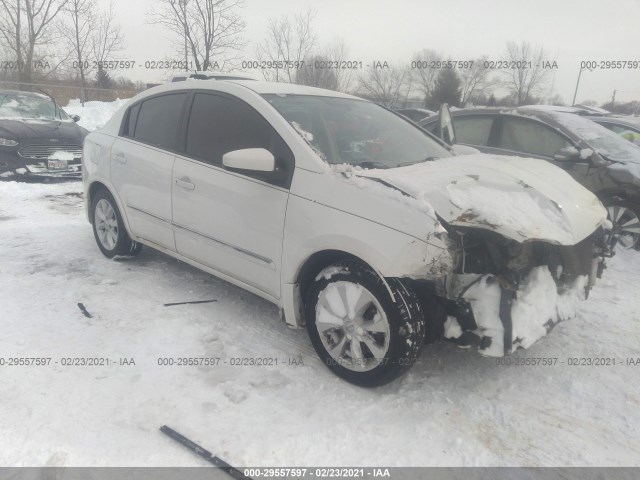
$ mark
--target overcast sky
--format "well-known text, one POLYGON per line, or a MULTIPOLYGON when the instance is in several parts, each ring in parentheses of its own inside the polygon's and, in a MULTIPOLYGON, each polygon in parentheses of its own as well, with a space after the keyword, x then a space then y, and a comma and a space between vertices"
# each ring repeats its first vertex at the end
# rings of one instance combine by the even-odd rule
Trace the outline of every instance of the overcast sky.
MULTIPOLYGON (((581 60, 640 60, 640 0, 350 0, 246 0, 241 12, 247 24, 244 36, 248 43, 244 58, 252 59, 255 44, 264 38, 269 18, 302 12, 309 8, 316 10, 315 27, 320 44, 328 43, 340 35, 344 39, 352 59, 367 62, 378 60, 398 64, 409 64, 413 53, 424 48, 434 49, 455 60, 466 60, 485 55, 492 59, 500 60, 507 41, 526 41, 543 46, 559 65, 552 82, 553 92, 562 96, 565 102, 571 103, 581 60)), ((150 0, 114 0, 127 45, 122 56, 140 63, 173 55, 175 38, 161 27, 147 24, 147 15, 154 2, 150 0)), ((583 72, 577 102, 592 98, 601 102, 610 100, 613 90, 617 89, 616 101, 640 100, 640 69, 622 71, 604 70, 583 72)), ((169 72, 151 71, 136 67, 134 71, 125 73, 133 79, 151 82, 163 80, 169 72)), ((110 0, 99 0, 104 6, 110 0)))

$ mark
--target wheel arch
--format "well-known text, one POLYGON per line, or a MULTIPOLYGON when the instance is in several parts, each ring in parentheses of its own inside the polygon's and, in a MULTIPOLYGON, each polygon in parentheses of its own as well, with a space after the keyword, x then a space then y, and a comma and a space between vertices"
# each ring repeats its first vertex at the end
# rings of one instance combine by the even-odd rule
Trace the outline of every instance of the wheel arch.
POLYGON ((310 254, 301 264, 295 275, 295 279, 293 284, 284 284, 282 303, 282 307, 285 321, 290 327, 298 328, 305 325, 304 310, 304 302, 306 294, 308 290, 315 278, 323 269, 341 261, 355 261, 371 269, 381 280, 389 292, 392 299, 394 298, 390 287, 386 279, 379 270, 374 267, 367 261, 354 254, 342 250, 334 249, 325 249, 310 254))
POLYGON ((90 211, 93 200, 97 192, 102 189, 106 190, 113 198, 122 218, 127 233, 131 238, 135 240, 135 238, 132 234, 127 213, 122 204, 118 196, 114 194, 114 189, 110 187, 108 183, 103 181, 100 179, 96 179, 91 182, 86 190, 86 200, 85 202, 87 215, 90 223, 93 223, 92 216, 90 211))

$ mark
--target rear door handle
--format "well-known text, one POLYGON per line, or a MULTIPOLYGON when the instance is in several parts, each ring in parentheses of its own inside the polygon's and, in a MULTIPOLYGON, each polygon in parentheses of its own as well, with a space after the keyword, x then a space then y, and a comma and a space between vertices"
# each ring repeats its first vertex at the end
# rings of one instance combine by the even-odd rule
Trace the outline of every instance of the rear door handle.
POLYGON ((181 178, 179 178, 175 179, 175 184, 187 190, 193 190, 195 189, 195 185, 191 182, 189 178, 185 177, 181 178))
POLYGON ((127 160, 124 154, 120 152, 116 153, 115 153, 113 157, 115 161, 121 164, 126 164, 127 162, 127 160))

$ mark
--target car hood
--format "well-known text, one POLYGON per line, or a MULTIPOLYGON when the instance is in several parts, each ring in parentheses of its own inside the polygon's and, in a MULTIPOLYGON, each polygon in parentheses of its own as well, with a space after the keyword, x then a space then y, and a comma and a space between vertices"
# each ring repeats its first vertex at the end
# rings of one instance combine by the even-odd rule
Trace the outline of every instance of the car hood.
POLYGON ((82 139, 84 135, 81 129, 75 122, 69 121, 56 121, 40 119, 0 119, 0 138, 6 138, 18 141, 25 139, 34 138, 76 139, 82 139))
POLYGON ((430 203, 439 217, 451 225, 477 228, 494 231, 508 238, 521 242, 538 240, 565 245, 574 245, 593 233, 606 220, 606 211, 596 197, 561 169, 541 160, 516 157, 476 154, 421 163, 401 168, 357 171, 357 175, 374 179, 396 188, 416 199, 430 203))

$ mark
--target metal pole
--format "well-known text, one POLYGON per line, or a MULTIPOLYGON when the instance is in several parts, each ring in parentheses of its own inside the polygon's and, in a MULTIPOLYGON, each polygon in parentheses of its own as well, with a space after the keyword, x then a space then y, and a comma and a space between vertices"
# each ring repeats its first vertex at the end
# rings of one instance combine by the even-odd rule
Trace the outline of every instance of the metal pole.
POLYGON ((572 106, 576 105, 575 104, 577 93, 580 81, 582 71, 583 71, 582 67, 579 72, 573 99, 572 106))
POLYGON ((184 4, 183 10, 184 14, 184 38, 185 60, 185 71, 189 71, 188 64, 188 56, 187 35, 187 14, 186 10, 187 6, 187 1, 189 0, 183 0, 184 4))

